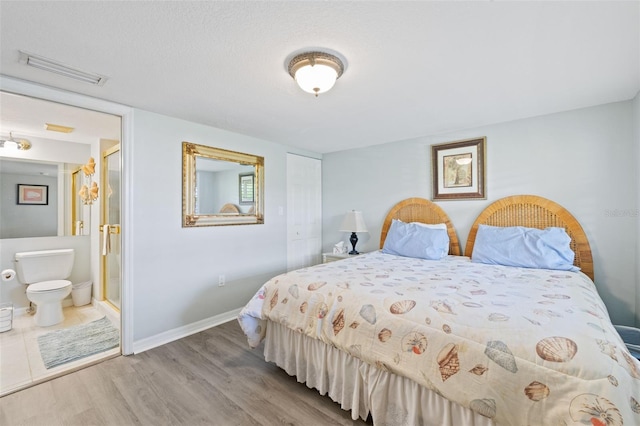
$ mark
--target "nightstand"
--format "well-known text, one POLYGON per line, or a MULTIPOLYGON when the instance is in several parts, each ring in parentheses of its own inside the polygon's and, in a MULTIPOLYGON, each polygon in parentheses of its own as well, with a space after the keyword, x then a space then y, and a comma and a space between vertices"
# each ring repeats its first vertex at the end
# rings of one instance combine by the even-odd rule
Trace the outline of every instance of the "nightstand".
POLYGON ((332 253, 323 253, 322 255, 323 263, 327 263, 339 260, 345 259, 351 257, 356 256, 358 255, 350 255, 347 253, 336 254, 332 253))

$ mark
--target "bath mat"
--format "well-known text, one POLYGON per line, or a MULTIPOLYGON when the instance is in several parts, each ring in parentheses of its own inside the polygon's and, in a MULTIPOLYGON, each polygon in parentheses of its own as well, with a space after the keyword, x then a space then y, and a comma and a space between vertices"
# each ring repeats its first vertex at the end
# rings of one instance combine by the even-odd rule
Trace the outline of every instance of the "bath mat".
POLYGON ((42 358, 47 369, 111 349, 118 346, 120 341, 119 333, 106 316, 90 323, 71 327, 66 329, 56 330, 38 337, 38 341, 42 358))

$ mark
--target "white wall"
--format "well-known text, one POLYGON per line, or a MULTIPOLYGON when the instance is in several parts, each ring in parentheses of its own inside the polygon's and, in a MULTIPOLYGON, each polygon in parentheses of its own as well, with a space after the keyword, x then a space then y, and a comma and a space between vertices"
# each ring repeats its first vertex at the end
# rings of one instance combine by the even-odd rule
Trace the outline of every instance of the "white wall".
POLYGON ((218 199, 218 194, 216 182, 216 172, 210 171, 196 171, 196 179, 198 192, 195 205, 196 207, 195 212, 198 214, 211 214, 216 213, 220 210, 220 206, 222 205, 218 199))
POLYGON ((20 237, 37 237, 58 235, 58 176, 40 176, 11 173, 0 173, 0 204, 1 208, 0 227, 0 239, 20 237), (47 185, 47 205, 31 205, 17 204, 17 184, 36 185, 47 185))
POLYGON ((132 186, 131 222, 128 231, 133 242, 133 252, 127 255, 132 271, 134 342, 242 307, 262 284, 275 275, 286 270, 286 152, 286 146, 140 110, 134 110, 133 155, 123 160, 130 163, 132 186), (181 228, 182 200, 182 165, 181 150, 183 141, 258 155, 265 157, 265 224, 259 225, 225 226, 181 228), (226 286, 218 287, 218 277, 225 274, 226 286), (279 215, 279 207, 283 207, 283 215, 279 215))
POLYGON ((362 210, 370 234, 359 234, 359 252, 378 249, 382 221, 390 208, 400 200, 410 197, 431 198, 430 144, 487 136, 487 200, 438 202, 454 223, 463 248, 470 228, 477 215, 493 201, 513 194, 535 194, 554 200, 568 209, 582 224, 590 241, 595 263, 595 281, 615 323, 628 325, 638 321, 637 300, 638 218, 615 213, 637 208, 638 201, 637 157, 634 153, 633 124, 633 103, 628 101, 499 124, 442 135, 429 136, 366 148, 326 154, 323 158, 323 250, 328 252, 336 241, 349 239, 347 234, 336 232, 346 211, 352 209, 362 210))
POLYGON ((636 274, 636 327, 640 327, 640 244, 640 91, 636 96, 633 101, 634 139, 635 143, 635 167, 634 167, 636 174, 635 178, 636 186, 636 201, 635 220, 637 228, 636 241, 636 258, 635 260, 637 269, 636 274))
POLYGON ((78 143, 40 138, 28 138, 32 143, 32 148, 26 151, 12 151, 4 152, 0 151, 0 157, 10 159, 32 160, 43 161, 50 163, 63 163, 82 164, 86 163, 90 154, 90 143, 78 143))

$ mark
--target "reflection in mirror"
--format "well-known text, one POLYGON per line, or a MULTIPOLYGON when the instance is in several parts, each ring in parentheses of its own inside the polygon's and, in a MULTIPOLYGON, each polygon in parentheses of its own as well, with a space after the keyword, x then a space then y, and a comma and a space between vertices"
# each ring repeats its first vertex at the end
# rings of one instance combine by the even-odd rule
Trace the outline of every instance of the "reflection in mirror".
POLYGON ((263 157, 183 142, 183 227, 246 224, 259 224, 264 222, 262 209, 263 203, 263 173, 264 161, 263 157))
POLYGON ((87 235, 89 227, 85 233, 76 233, 76 228, 73 221, 76 217, 80 220, 87 218, 86 213, 79 209, 74 217, 75 209, 72 205, 75 198, 73 190, 72 176, 74 171, 80 166, 76 164, 45 162, 41 161, 1 158, 0 163, 0 238, 21 238, 72 235, 87 235), (18 204, 18 185, 46 185, 47 197, 47 204, 18 204))
MULTIPOLYGON (((254 203, 253 199, 249 202, 238 200, 238 180, 240 175, 253 174, 254 170, 254 165, 243 165, 231 162, 202 157, 196 157, 196 190, 195 213, 199 215, 211 215, 221 213, 247 214, 254 203)), ((253 183, 250 188, 253 189, 253 183)))
POLYGON ((78 236, 83 235, 89 235, 90 227, 90 218, 91 212, 90 205, 84 203, 80 195, 80 190, 84 184, 85 177, 81 167, 81 166, 72 171, 72 176, 71 180, 72 184, 71 191, 71 229, 70 234, 78 236))

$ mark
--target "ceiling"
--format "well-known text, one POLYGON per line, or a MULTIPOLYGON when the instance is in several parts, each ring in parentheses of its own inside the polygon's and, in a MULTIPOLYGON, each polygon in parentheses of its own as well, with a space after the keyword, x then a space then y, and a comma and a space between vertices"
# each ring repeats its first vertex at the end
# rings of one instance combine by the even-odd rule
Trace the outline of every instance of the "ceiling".
POLYGON ((0 2, 0 74, 11 76, 316 152, 324 153, 423 136, 634 98, 640 89, 640 1, 456 2, 344 1, 166 1, 150 2, 4 1, 0 2), (345 60, 346 70, 331 91, 316 98, 300 90, 286 71, 289 58, 311 48, 337 53, 345 60), (28 67, 18 62, 19 49, 109 77, 104 86, 94 86, 28 67))
POLYGON ((10 135, 16 140, 25 138, 33 144, 54 140, 69 142, 90 144, 101 139, 121 140, 121 134, 120 117, 85 109, 9 93, 0 92, 0 137, 5 138, 10 135), (72 132, 64 133, 45 129, 47 123, 65 126, 74 128, 72 132))

